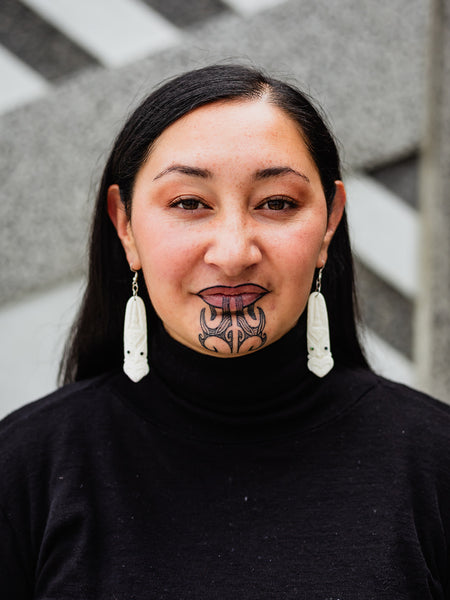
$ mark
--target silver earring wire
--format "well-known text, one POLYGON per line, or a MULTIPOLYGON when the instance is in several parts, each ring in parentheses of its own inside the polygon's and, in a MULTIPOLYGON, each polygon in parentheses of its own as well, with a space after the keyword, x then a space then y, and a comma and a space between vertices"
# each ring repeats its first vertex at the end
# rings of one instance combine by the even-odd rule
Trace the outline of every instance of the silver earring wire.
POLYGON ((131 270, 134 274, 132 281, 132 293, 133 297, 136 297, 138 292, 138 271, 134 271, 134 270, 131 265, 130 268, 131 270))
POLYGON ((321 290, 322 276, 325 264, 319 270, 319 272, 316 281, 315 292, 320 293, 321 293, 321 290))

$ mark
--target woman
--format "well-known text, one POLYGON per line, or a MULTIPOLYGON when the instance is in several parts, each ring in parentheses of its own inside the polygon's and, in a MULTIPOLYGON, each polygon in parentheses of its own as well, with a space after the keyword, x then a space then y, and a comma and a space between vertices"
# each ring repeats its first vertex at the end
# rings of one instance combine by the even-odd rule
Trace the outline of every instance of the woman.
POLYGON ((450 517, 449 409, 445 405, 371 373, 356 335, 352 262, 344 212, 345 195, 335 143, 321 117, 305 96, 292 87, 242 66, 214 66, 184 74, 151 94, 133 114, 117 138, 102 179, 93 225, 88 290, 63 363, 63 389, 10 415, 1 426, 1 589, 10 599, 272 598, 339 599, 448 599, 448 548, 450 517))

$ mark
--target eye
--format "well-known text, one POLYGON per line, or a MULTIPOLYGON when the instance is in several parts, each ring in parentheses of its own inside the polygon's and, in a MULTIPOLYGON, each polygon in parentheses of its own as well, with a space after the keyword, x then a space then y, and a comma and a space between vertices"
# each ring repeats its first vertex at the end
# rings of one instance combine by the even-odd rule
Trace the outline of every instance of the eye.
POLYGON ((177 200, 171 204, 171 206, 180 208, 187 211, 194 211, 200 208, 208 208, 205 203, 204 203, 198 199, 191 197, 182 198, 177 200))
POLYGON ((270 198, 263 203, 258 206, 258 209, 267 209, 273 211, 280 211, 296 207, 296 203, 292 200, 287 198, 281 197, 273 197, 275 198, 270 198))

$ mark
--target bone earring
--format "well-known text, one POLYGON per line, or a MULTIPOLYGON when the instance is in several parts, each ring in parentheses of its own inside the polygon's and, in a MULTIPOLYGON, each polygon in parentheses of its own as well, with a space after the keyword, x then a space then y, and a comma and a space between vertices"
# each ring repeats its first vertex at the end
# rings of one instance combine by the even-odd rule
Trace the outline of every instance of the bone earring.
POLYGON ((149 368, 147 358, 147 327, 145 306, 142 298, 137 295, 138 289, 138 272, 130 265, 131 270, 134 272, 132 283, 132 295, 129 299, 126 306, 124 326, 124 360, 123 369, 126 375, 134 382, 138 382, 149 372, 149 368))
POLYGON ((310 294, 308 302, 307 315, 307 337, 308 357, 307 368, 318 377, 323 377, 333 368, 334 362, 330 348, 330 338, 328 317, 326 303, 324 297, 321 293, 321 283, 324 266, 319 269, 315 291, 310 294))

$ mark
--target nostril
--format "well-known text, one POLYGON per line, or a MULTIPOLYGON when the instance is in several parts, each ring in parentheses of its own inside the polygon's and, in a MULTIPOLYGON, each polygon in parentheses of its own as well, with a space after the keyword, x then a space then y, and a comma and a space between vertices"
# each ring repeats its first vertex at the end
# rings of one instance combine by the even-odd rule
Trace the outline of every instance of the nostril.
POLYGON ((236 275, 253 265, 258 263, 262 257, 262 253, 257 243, 243 238, 238 239, 236 238, 225 241, 218 236, 204 254, 204 259, 207 264, 219 267, 225 272, 230 275, 236 275))

